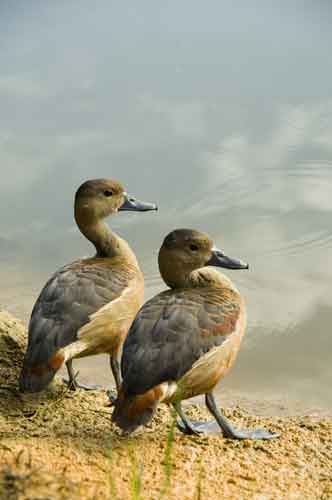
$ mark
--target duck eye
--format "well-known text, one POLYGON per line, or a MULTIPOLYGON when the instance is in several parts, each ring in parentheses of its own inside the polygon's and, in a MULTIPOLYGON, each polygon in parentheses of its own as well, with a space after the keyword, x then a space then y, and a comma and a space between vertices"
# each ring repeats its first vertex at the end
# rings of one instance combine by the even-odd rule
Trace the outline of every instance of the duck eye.
POLYGON ((193 244, 191 244, 189 248, 190 248, 191 251, 198 251, 199 249, 197 245, 193 244))
POLYGON ((111 190, 105 190, 104 193, 105 196, 108 197, 112 196, 113 195, 113 191, 111 190))

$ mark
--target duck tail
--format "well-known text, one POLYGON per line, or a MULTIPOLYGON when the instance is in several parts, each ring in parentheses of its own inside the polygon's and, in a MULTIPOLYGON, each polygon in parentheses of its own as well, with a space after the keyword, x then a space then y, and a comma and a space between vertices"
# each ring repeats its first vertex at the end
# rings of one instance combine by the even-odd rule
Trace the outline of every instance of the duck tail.
POLYGON ((161 392, 158 386, 142 394, 130 396, 126 396, 122 388, 120 389, 112 416, 112 422, 116 423, 123 431, 132 432, 141 425, 147 425, 152 418, 161 399, 161 392))
POLYGON ((63 349, 59 349, 52 357, 42 364, 29 364, 25 358, 19 380, 19 388, 20 392, 32 392, 30 393, 40 392, 48 386, 63 363, 65 358, 63 349))

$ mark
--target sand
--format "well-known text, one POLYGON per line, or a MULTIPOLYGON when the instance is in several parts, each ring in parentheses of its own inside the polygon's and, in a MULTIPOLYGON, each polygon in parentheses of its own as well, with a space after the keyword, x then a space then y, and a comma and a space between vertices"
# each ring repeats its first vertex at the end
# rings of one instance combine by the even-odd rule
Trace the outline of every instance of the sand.
MULTIPOLYGON (((21 395, 17 389, 17 380, 26 341, 26 331, 21 323, 5 312, 0 313, 0 498, 8 500, 35 499, 128 499, 132 498, 151 499, 258 499, 332 499, 332 421, 330 417, 300 416, 290 417, 249 415, 243 408, 237 406, 225 409, 226 415, 239 427, 257 426, 281 433, 281 438, 271 441, 231 441, 219 435, 205 437, 184 436, 175 428, 173 419, 167 407, 161 406, 152 424, 147 428, 130 437, 123 436, 111 423, 111 408, 103 391, 69 391, 61 381, 55 381, 51 388, 40 395, 21 395)), ((189 415, 195 418, 210 418, 202 406, 189 404, 186 408, 189 415)))

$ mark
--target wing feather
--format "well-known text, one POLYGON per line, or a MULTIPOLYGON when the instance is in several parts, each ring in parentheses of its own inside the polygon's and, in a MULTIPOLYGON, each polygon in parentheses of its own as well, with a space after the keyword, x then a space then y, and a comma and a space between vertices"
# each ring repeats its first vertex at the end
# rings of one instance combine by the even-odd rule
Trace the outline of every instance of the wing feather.
POLYGON ((124 266, 118 266, 114 268, 97 259, 74 261, 54 274, 46 284, 37 300, 33 309, 29 326, 29 334, 28 347, 24 362, 26 366, 40 365, 46 361, 60 348, 72 343, 77 337, 78 330, 89 321, 91 316, 97 311, 117 298, 128 285, 131 278, 131 272, 124 266))
POLYGON ((214 348, 224 343, 233 332, 240 313, 240 300, 238 294, 228 291, 226 295, 212 290, 192 289, 176 291, 167 291, 159 294, 144 305, 138 314, 130 330, 124 345, 122 361, 123 386, 126 393, 131 395, 143 393, 163 382, 179 380, 202 356, 214 348))

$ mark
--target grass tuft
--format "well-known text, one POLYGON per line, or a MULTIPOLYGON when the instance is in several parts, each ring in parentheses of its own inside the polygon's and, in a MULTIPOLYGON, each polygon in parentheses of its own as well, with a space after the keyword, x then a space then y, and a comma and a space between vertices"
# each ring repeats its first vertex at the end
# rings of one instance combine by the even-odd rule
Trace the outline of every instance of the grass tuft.
POLYGON ((112 448, 110 447, 111 448, 107 449, 105 454, 108 461, 109 471, 107 475, 108 483, 108 493, 109 491, 108 497, 112 500, 117 500, 118 498, 117 490, 112 470, 113 458, 112 448))
POLYGON ((161 499, 168 495, 170 489, 173 469, 172 453, 175 436, 176 420, 177 416, 175 410, 171 407, 172 416, 172 420, 170 428, 168 432, 167 437, 164 458, 164 479, 159 498, 161 499))
POLYGON ((142 462, 138 463, 134 454, 133 450, 129 450, 129 455, 131 463, 131 491, 133 500, 141 500, 142 479, 143 473, 143 469, 144 467, 142 462))

